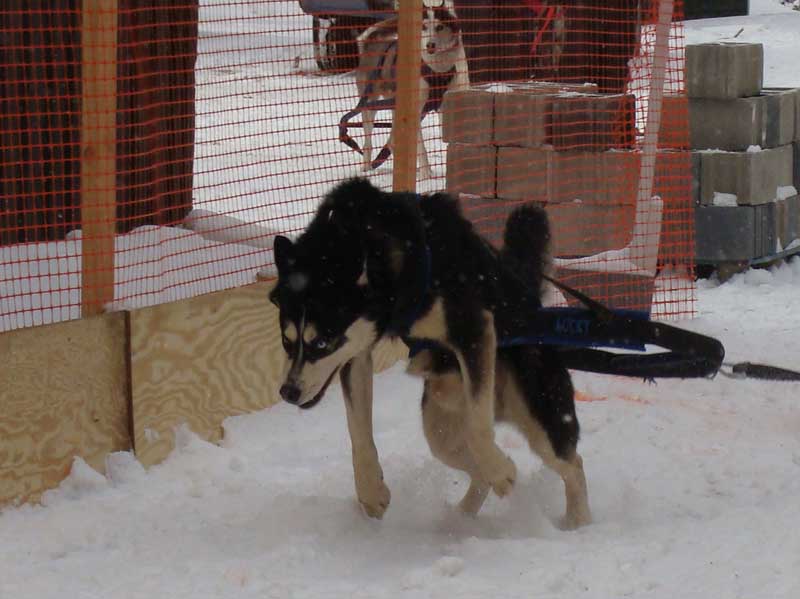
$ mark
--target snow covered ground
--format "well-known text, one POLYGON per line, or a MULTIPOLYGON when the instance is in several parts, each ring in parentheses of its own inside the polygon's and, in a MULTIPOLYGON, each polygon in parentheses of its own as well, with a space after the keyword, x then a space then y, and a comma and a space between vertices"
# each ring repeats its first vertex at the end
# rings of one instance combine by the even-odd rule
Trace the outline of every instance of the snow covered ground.
MULTIPOLYGON (((580 374, 575 377, 579 389, 590 399, 577 405, 594 523, 577 532, 563 532, 553 525, 564 509, 561 482, 525 449, 521 436, 502 427, 497 437, 521 468, 518 486, 507 500, 491 497, 476 520, 453 511, 467 481, 432 459, 422 437, 418 403, 420 384, 396 367, 376 378, 376 438, 393 501, 383 521, 367 520, 355 503, 343 404, 337 388, 315 409, 304 413, 284 403, 264 412, 228 419, 222 447, 205 443, 184 430, 169 460, 145 472, 129 454, 114 454, 106 479, 79 462, 62 486, 46 495, 43 507, 12 507, 0 515, 0 597, 17 599, 82 598, 358 598, 601 598, 796 599, 800 594, 800 384, 715 379, 659 383, 653 386, 631 380, 580 374)), ((795 368, 800 362, 800 312, 800 258, 773 271, 751 271, 723 285, 705 283, 698 292, 699 317, 684 325, 722 338, 732 360, 752 359, 795 368)))
MULTIPOLYGON (((581 447, 595 523, 577 532, 562 532, 554 524, 563 511, 562 483, 525 449, 521 436, 506 428, 498 429, 499 443, 516 459, 521 475, 509 499, 490 498, 477 519, 461 517, 453 508, 467 481, 431 458, 420 429, 419 382, 405 376, 400 365, 376 378, 375 434, 393 501, 381 522, 365 519, 355 503, 344 411, 338 388, 315 409, 305 413, 282 404, 264 412, 228 419, 224 443, 215 447, 182 430, 177 448, 167 461, 145 472, 129 453, 110 455, 106 478, 77 460, 69 479, 45 496, 42 506, 11 507, 0 512, 0 599, 129 598, 396 598, 609 598, 796 599, 800 594, 800 384, 728 380, 663 381, 654 386, 628 379, 575 374, 582 401, 577 408, 583 431, 581 447)), ((702 282, 697 292, 697 317, 681 325, 721 338, 731 361, 749 360, 800 368, 800 258, 770 271, 751 271, 722 284, 702 282)), ((774 0, 751 0, 751 17, 688 23, 688 42, 732 37, 765 43, 768 85, 799 85, 800 14, 774 0)), ((202 208, 222 207, 235 216, 263 223, 268 218, 302 218, 302 214, 278 212, 286 205, 270 197, 274 212, 258 212, 273 177, 284 177, 286 198, 307 197, 321 178, 304 173, 255 173, 250 180, 253 204, 239 188, 222 180, 227 162, 248 168, 279 148, 258 146, 255 134, 236 155, 206 153, 198 187, 202 208)), ((233 103, 275 82, 254 73, 251 89, 216 88, 233 103)), ((206 25, 212 43, 230 44, 222 23, 206 25)), ((341 175, 346 154, 321 167, 333 180, 341 175)), ((204 76, 220 78, 206 92, 227 81, 223 67, 204 76)), ((286 40, 286 61, 297 55, 291 39, 286 40)), ((265 113, 261 126, 268 129, 278 117, 265 113)), ((267 12, 280 5, 274 2, 252 7, 267 12)))

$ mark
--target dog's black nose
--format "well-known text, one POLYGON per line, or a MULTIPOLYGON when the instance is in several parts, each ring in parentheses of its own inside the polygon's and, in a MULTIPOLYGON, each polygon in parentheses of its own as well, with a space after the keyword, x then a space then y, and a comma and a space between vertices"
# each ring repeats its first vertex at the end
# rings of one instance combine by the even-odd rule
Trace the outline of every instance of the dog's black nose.
POLYGON ((426 47, 428 53, 434 53, 436 49, 436 45, 435 42, 427 42, 426 47))
POLYGON ((293 404, 297 404, 300 398, 301 392, 297 386, 289 384, 283 384, 280 389, 279 393, 283 400, 289 403, 293 404))

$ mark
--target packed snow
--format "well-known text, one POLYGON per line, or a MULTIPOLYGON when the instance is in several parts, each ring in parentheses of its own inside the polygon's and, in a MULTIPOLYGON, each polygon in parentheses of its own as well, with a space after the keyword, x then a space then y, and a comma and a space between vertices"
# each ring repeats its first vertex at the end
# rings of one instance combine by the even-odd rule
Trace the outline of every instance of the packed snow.
MULTIPOLYGON (((0 512, 0 597, 22 599, 104 598, 396 598, 510 598, 795 599, 800 596, 800 384, 729 379, 665 381, 652 385, 635 380, 575 373, 584 460, 594 523, 576 532, 562 531, 555 526, 564 509, 562 482, 528 451, 521 436, 506 427, 498 428, 498 441, 519 466, 519 481, 509 499, 490 498, 477 519, 460 515, 454 507, 467 485, 465 477, 433 460, 425 444, 419 414, 420 381, 405 376, 402 363, 375 378, 375 435, 393 502, 382 522, 365 518, 355 502, 350 450, 340 389, 333 387, 318 408, 304 412, 282 403, 262 412, 228 419, 220 446, 204 442, 183 427, 177 431, 177 447, 165 462, 146 471, 129 452, 110 455, 103 476, 76 458, 70 476, 39 505, 10 506, 0 512)), ((697 292, 697 317, 679 324, 723 340, 729 361, 754 361, 800 369, 800 257, 768 270, 750 270, 726 282, 700 281, 697 292)), ((262 156, 278 150, 288 157, 296 148, 260 145, 255 133, 236 154, 199 155, 198 208, 217 210, 260 224, 283 216, 302 224, 304 213, 288 200, 309 197, 330 182, 316 173, 286 173, 277 158, 264 174, 262 156), (231 165, 251 170, 253 204, 243 204, 241 189, 225 178, 231 165), (278 179, 286 186, 280 202, 266 195, 278 179), (263 213, 264 198, 274 210, 263 213)), ((800 14, 776 0, 751 0, 751 17, 692 22, 686 27, 689 42, 727 38, 744 29, 736 39, 765 43, 768 84, 777 86, 800 85, 795 56, 800 45, 800 14)), ((254 71, 251 88, 234 93, 223 65, 203 76, 219 78, 202 92, 237 104, 279 82, 254 71)), ((193 231, 172 231, 164 244, 194 239, 200 260, 218 256, 224 245, 202 239, 193 231)), ((201 30, 208 45, 230 43, 230 23, 207 22, 201 30)), ((320 167, 334 179, 346 171, 350 155, 340 152, 320 167)), ((299 72, 309 60, 291 38, 285 39, 286 59, 299 72)), ((253 261, 235 269, 247 279, 265 256, 261 248, 245 247, 253 261)), ((283 11, 302 22, 297 4, 271 2, 249 10, 283 11)), ((254 131, 277 126, 278 117, 264 112, 254 131)), ((167 273, 186 266, 186 255, 163 268, 167 273)), ((199 119, 241 118, 234 110, 215 117, 210 111, 199 119)), ((264 48, 264 41, 244 36, 235 42, 264 48)), ((163 301, 164 287, 152 287, 153 301, 163 301)))
MULTIPOLYGON (((420 382, 404 375, 399 365, 376 377, 375 431, 392 502, 382 522, 366 519, 355 502, 350 451, 341 392, 333 387, 320 405, 306 413, 283 403, 259 413, 227 419, 222 446, 206 443, 184 428, 178 431, 177 448, 165 462, 146 471, 127 452, 109 456, 108 476, 100 476, 79 459, 60 488, 46 494, 42 506, 9 507, 0 516, 0 597, 42 599, 70 597, 271 598, 466 598, 591 597, 796 599, 800 594, 800 404, 800 384, 727 379, 666 381, 651 385, 628 379, 576 373, 584 459, 594 523, 573 533, 559 530, 555 524, 565 508, 561 481, 526 449, 523 438, 508 428, 498 428, 498 442, 517 462, 521 475, 509 499, 490 497, 477 519, 461 516, 455 507, 468 481, 431 458, 422 434, 419 408, 420 382)), ((799 315, 800 258, 772 270, 749 271, 724 284, 704 281, 698 291, 698 317, 682 325, 721 338, 732 361, 752 360, 796 369, 800 355, 799 315)))

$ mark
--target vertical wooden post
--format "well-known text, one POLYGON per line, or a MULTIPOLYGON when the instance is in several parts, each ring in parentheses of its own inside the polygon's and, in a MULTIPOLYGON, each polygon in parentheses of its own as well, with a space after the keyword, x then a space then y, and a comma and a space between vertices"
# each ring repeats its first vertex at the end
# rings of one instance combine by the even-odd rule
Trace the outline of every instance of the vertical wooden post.
POLYGON ((404 0, 399 3, 398 27, 397 89, 393 128, 393 150, 394 156, 393 191, 415 191, 416 186, 417 147, 419 132, 421 106, 420 89, 421 56, 422 0, 404 0))
POLYGON ((114 299, 114 245, 116 204, 116 162, 117 52, 118 0, 82 0, 82 19, 81 30, 82 56, 81 153, 82 284, 82 317, 102 312, 104 305, 114 299))
POLYGON ((652 203, 654 185, 658 138, 661 124, 663 97, 667 61, 669 50, 669 38, 675 0, 658 0, 658 20, 655 27, 655 40, 647 108, 647 118, 644 138, 641 148, 641 159, 637 203, 637 222, 643 233, 642 238, 631 241, 631 259, 640 268, 655 275, 657 267, 658 247, 662 218, 662 201, 652 203))

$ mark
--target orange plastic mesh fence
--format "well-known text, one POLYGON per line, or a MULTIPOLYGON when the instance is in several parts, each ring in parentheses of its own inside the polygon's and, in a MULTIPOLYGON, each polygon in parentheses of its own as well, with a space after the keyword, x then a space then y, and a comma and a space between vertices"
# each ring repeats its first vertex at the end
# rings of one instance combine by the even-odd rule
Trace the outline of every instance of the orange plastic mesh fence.
MULTIPOLYGON (((145 306, 250 283, 259 271, 271 272, 273 235, 301 232, 324 193, 339 180, 361 173, 364 157, 340 141, 339 120, 365 96, 370 103, 394 89, 397 15, 394 0, 49 0, 8 0, 0 6, 0 311, 0 331, 79 317, 84 312, 145 306)), ((692 313, 692 215, 688 117, 683 78, 683 42, 679 2, 666 29, 655 25, 672 0, 587 0, 559 3, 536 0, 447 0, 442 8, 426 9, 418 43, 423 67, 414 81, 428 110, 420 128, 430 169, 418 156, 417 188, 421 193, 445 188, 461 196, 465 212, 492 241, 500 243, 505 216, 519 203, 536 202, 549 212, 553 234, 552 246, 557 274, 597 298, 619 306, 651 308, 660 316, 692 313), (665 69, 664 95, 656 93, 660 63, 665 69), (646 134, 659 124, 658 144, 646 134)), ((375 114, 371 158, 379 160, 388 140, 392 112, 381 107, 375 114)), ((392 187, 392 156, 364 173, 385 190, 392 187)), ((363 112, 351 116, 344 135, 364 148, 363 112)))

